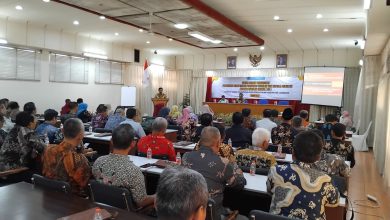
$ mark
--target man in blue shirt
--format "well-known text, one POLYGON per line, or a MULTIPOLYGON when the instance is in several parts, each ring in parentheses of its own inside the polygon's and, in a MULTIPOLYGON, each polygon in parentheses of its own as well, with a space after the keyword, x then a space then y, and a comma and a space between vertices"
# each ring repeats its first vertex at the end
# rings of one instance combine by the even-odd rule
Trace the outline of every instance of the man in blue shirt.
POLYGON ((47 109, 44 113, 44 117, 45 121, 39 125, 36 129, 36 133, 43 138, 44 138, 45 134, 47 134, 49 141, 50 144, 53 144, 55 139, 55 134, 58 132, 59 128, 55 127, 57 120, 58 112, 52 109, 47 109))
POLYGON ((135 108, 129 108, 128 110, 127 108, 126 115, 127 119, 119 124, 130 124, 133 128, 137 137, 137 138, 141 138, 145 136, 146 136, 145 132, 142 127, 140 123, 136 122, 134 119, 138 116, 137 111, 135 108))

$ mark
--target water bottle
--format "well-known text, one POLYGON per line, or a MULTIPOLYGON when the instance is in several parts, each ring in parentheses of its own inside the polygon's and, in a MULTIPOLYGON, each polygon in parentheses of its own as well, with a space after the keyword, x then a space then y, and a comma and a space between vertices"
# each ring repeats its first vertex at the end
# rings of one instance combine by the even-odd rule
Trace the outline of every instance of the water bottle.
POLYGON ((152 149, 149 147, 147 151, 147 157, 148 159, 152 159, 152 149))
POLYGON ((101 209, 98 207, 95 209, 94 220, 103 220, 103 215, 102 217, 101 209))
POLYGON ((277 150, 277 154, 280 155, 282 154, 282 147, 283 146, 279 145, 277 150))
POLYGON ((250 166, 250 175, 255 175, 256 173, 256 165, 255 161, 252 161, 251 165, 250 166))
POLYGON ((92 134, 93 130, 93 129, 91 125, 89 127, 89 132, 91 132, 92 134))
POLYGON ((181 165, 181 156, 179 152, 177 152, 176 159, 176 163, 177 165, 181 165))
POLYGON ((232 146, 232 141, 229 137, 228 141, 228 145, 231 146, 232 146))
POLYGON ((48 136, 48 135, 46 132, 44 135, 44 142, 47 146, 50 142, 48 136))

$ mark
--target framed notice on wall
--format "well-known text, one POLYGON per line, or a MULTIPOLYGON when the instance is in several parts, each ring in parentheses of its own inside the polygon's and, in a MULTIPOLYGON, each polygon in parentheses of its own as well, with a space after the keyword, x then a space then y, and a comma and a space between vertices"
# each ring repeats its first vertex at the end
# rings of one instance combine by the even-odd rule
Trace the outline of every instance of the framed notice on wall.
POLYGON ((287 54, 278 54, 276 57, 276 68, 286 68, 287 66, 287 54))

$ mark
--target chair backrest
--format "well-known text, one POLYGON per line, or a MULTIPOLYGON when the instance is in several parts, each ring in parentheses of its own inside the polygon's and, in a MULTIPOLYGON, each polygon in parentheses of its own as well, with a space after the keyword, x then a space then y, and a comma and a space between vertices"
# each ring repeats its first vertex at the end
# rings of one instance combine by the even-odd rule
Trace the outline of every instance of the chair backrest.
POLYGON ((278 105, 289 105, 289 101, 281 100, 283 101, 278 101, 278 105))
POLYGON ((355 132, 352 134, 358 134, 358 132, 360 128, 361 120, 359 119, 355 127, 355 132))
POLYGON ((275 215, 267 212, 265 212, 258 210, 252 210, 249 215, 250 219, 251 220, 264 220, 262 219, 271 220, 290 220, 292 219, 284 216, 275 215))
POLYGON ((371 127, 372 123, 372 121, 370 121, 370 122, 367 129, 364 134, 364 138, 368 138, 367 137, 369 133, 369 131, 371 127))
POLYGON ((221 216, 218 215, 218 213, 216 213, 215 208, 216 203, 215 202, 213 199, 209 198, 208 201, 206 213, 206 220, 221 220, 221 216))
POLYGON ((129 190, 122 188, 118 187, 97 182, 98 181, 92 180, 91 180, 88 185, 90 189, 90 192, 92 201, 105 204, 129 211, 136 211, 136 206, 129 190))
POLYGON ((31 179, 34 185, 37 186, 63 192, 68 193, 72 192, 71 191, 71 187, 69 183, 64 181, 54 180, 47 178, 37 174, 33 174, 32 178, 31 179))
POLYGON ((340 193, 340 194, 344 195, 344 194, 348 189, 348 184, 347 179, 346 177, 342 177, 337 175, 333 175, 331 176, 333 185, 337 188, 340 193))
POLYGON ((259 101, 259 104, 268 104, 268 100, 263 100, 263 99, 259 101))

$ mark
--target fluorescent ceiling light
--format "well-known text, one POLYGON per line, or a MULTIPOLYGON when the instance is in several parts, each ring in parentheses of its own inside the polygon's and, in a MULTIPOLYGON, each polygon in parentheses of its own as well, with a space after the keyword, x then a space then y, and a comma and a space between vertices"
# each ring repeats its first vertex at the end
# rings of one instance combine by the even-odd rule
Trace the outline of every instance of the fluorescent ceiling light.
POLYGON ((272 18, 275 20, 280 20, 280 17, 277 15, 276 15, 272 18))
POLYGON ((78 24, 79 26, 79 21, 75 20, 74 19, 73 24, 77 26, 78 24))
POLYGON ((365 10, 369 10, 371 5, 371 0, 364 0, 364 4, 363 7, 365 10))
POLYGON ((15 8, 17 10, 23 10, 23 7, 20 5, 16 5, 15 8))
POLYGON ((328 32, 330 30, 326 28, 325 29, 324 27, 323 32, 328 32))
POLYGON ((210 42, 216 44, 218 44, 222 42, 221 40, 215 39, 209 36, 199 32, 195 31, 193 32, 188 32, 188 36, 189 35, 196 38, 206 42, 210 42))
POLYGON ((365 48, 365 40, 362 40, 360 44, 360 48, 363 49, 365 48))
POLYGON ((262 46, 261 45, 260 50, 264 50, 265 48, 266 47, 262 46))
POLYGON ((359 65, 362 66, 363 66, 363 60, 361 58, 359 61, 359 65))
POLYGON ((105 20, 106 18, 106 17, 102 15, 98 17, 102 20, 105 20))
POLYGON ((323 15, 322 14, 318 14, 317 13, 316 18, 319 19, 323 18, 323 15))
POLYGON ((173 39, 171 38, 169 38, 169 41, 173 41, 173 39))
POLYGON ((218 44, 222 42, 221 40, 215 39, 211 41, 213 44, 218 44))
POLYGON ((294 31, 292 29, 288 29, 287 31, 288 33, 292 33, 294 31))
POLYGON ((232 49, 236 52, 238 51, 238 48, 236 48, 232 49))
POLYGON ((8 43, 7 40, 3 39, 0 39, 0 44, 7 44, 8 43))
POLYGON ((141 32, 145 31, 143 29, 139 29, 139 32, 143 33, 141 32))
POLYGON ((83 55, 83 56, 88 57, 102 59, 106 59, 109 58, 105 55, 93 53, 88 52, 84 52, 83 55))
POLYGON ((147 44, 150 44, 150 41, 146 41, 147 44))
POLYGON ((45 2, 50 2, 50 0, 42 0, 45 2))
POLYGON ((177 23, 179 24, 175 24, 174 27, 178 29, 184 29, 188 28, 188 25, 184 23, 177 23))

